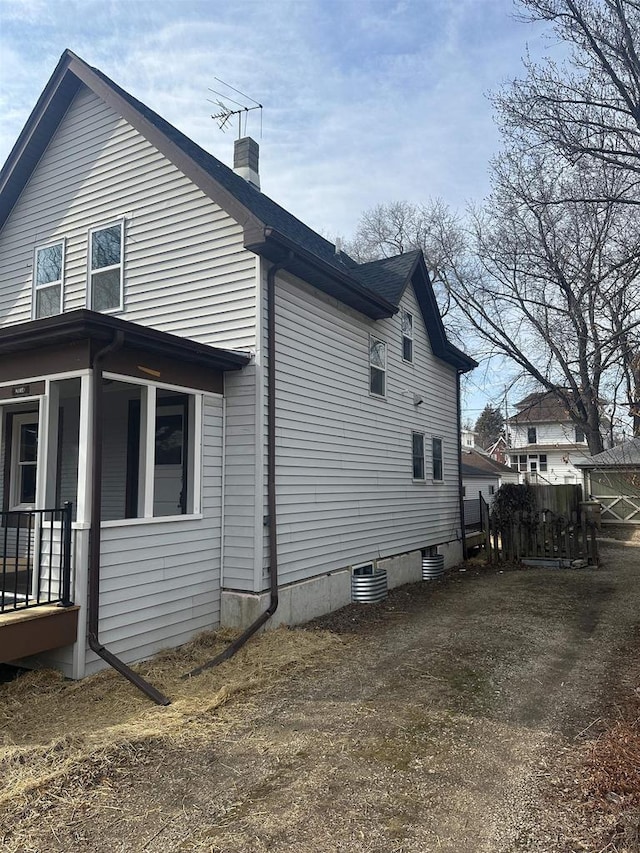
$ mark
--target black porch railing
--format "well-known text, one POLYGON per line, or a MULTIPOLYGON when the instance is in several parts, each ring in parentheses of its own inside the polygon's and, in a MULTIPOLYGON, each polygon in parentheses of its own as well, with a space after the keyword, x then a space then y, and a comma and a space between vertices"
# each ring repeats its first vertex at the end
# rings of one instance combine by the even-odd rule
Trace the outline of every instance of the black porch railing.
POLYGON ((66 502, 63 508, 35 510, 0 511, 0 614, 58 602, 63 607, 71 606, 71 573, 72 503, 66 502))

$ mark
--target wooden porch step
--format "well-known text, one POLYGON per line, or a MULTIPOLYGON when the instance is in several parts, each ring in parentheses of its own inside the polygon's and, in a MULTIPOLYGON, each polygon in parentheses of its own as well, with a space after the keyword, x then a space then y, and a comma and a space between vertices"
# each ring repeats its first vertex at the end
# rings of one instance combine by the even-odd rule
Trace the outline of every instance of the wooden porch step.
POLYGON ((49 650, 72 644, 76 641, 79 605, 64 608, 53 604, 18 610, 0 615, 0 663, 6 663, 49 650))

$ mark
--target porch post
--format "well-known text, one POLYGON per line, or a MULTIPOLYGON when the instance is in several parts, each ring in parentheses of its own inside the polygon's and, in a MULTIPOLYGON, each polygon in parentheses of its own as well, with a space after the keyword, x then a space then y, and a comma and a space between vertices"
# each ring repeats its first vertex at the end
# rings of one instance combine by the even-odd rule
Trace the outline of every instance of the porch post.
POLYGON ((89 526, 91 519, 92 451, 93 441, 92 407, 93 389, 93 376, 88 373, 81 377, 79 425, 78 470, 76 520, 78 524, 89 526))
POLYGON ((56 504, 56 482, 58 447, 59 401, 59 383, 46 380, 45 396, 47 400, 46 415, 43 411, 43 418, 46 418, 46 432, 42 432, 44 454, 42 458, 42 463, 44 479, 44 487, 42 493, 42 502, 40 508, 53 508, 56 504))

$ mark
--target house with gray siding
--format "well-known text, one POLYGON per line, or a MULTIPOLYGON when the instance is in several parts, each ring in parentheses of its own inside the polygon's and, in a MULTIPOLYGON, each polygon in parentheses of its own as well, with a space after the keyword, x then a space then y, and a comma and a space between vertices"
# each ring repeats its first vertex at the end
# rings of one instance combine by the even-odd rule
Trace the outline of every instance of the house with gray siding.
POLYGON ((421 252, 360 265, 259 191, 257 146, 250 138, 237 141, 235 168, 230 169, 78 56, 65 51, 0 174, 0 495, 0 660, 59 667, 68 677, 80 678, 109 664, 122 668, 219 625, 246 627, 267 612, 271 624, 300 622, 349 603, 351 572, 364 564, 387 569, 389 586, 420 579, 421 552, 442 553, 448 566, 460 559, 462 544, 459 477, 459 379, 476 364, 446 338, 421 252))

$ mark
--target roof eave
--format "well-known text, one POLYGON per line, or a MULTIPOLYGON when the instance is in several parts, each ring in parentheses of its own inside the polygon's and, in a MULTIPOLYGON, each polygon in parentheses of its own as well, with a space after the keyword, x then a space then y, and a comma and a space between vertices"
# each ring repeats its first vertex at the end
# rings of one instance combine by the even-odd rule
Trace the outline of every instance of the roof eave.
POLYGON ((245 229, 245 248, 275 263, 281 263, 288 271, 312 284, 322 291, 375 320, 391 317, 398 311, 397 307, 363 287, 346 272, 342 272, 312 253, 307 251, 272 227, 268 226, 264 228, 245 229))
POLYGON ((249 353, 221 349, 117 318, 84 309, 74 311, 55 316, 0 328, 0 356, 31 349, 38 349, 51 345, 88 339, 109 342, 118 331, 123 331, 127 345, 192 363, 222 370, 239 370, 248 364, 251 358, 249 353))

